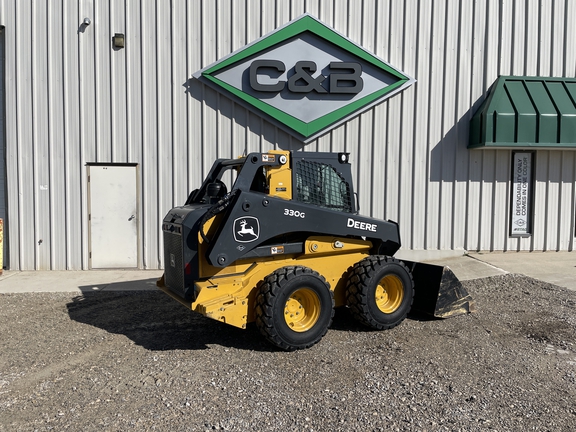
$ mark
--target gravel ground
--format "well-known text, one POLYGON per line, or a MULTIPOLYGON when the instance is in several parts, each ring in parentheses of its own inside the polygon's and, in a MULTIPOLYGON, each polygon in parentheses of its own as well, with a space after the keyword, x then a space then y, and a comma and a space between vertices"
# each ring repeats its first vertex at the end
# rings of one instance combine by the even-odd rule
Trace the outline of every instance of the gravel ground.
POLYGON ((463 284, 477 301, 477 313, 438 321, 412 316, 394 330, 368 331, 352 320, 346 309, 337 311, 332 327, 321 342, 310 349, 289 353, 277 351, 265 343, 254 325, 243 331, 191 313, 161 292, 58 294, 16 294, 0 296, 0 431, 83 430, 260 431, 379 431, 517 431, 521 430, 576 431, 576 293, 517 274, 468 281, 463 284))

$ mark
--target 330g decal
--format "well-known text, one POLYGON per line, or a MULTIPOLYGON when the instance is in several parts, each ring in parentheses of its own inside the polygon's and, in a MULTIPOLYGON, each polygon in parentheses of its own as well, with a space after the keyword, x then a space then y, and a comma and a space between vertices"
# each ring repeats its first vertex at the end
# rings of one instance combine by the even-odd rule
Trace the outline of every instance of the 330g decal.
POLYGON ((297 211, 299 210, 288 209, 284 209, 284 215, 287 216, 299 218, 305 219, 305 212, 297 211))

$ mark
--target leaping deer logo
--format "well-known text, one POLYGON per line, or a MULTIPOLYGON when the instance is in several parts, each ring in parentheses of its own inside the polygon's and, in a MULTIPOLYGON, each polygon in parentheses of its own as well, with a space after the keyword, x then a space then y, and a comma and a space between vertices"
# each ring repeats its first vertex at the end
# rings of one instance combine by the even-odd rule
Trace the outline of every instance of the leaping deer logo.
POLYGON ((253 227, 246 228, 247 224, 246 220, 242 220, 241 222, 240 220, 241 230, 237 231, 240 236, 244 236, 244 234, 250 234, 255 237, 256 237, 253 227))
POLYGON ((245 243, 254 241, 258 239, 259 235, 259 223, 258 219, 254 217, 249 216, 247 217, 237 219, 234 224, 234 237, 237 242, 245 243))

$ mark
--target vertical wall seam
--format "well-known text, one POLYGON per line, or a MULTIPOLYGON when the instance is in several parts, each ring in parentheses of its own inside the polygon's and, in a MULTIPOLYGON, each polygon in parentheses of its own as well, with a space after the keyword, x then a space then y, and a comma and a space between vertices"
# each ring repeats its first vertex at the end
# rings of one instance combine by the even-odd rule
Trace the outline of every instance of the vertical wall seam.
MULTIPOLYGON (((543 213, 544 222, 543 220, 543 230, 544 234, 542 251, 548 251, 549 232, 549 228, 548 211, 545 211, 543 213)), ((544 199, 545 203, 544 208, 546 210, 549 208, 550 192, 550 186, 549 182, 546 182, 545 189, 545 195, 544 199)), ((548 177, 550 173, 550 151, 546 151, 547 158, 546 161, 546 177, 548 177)))
MULTIPOLYGON (((15 121, 16 125, 14 133, 15 137, 15 153, 17 170, 16 171, 16 186, 20 192, 23 188, 22 179, 21 146, 20 124, 21 120, 20 113, 20 102, 17 94, 14 96, 15 110, 15 121)), ((22 269, 24 262, 24 249, 23 226, 24 222, 23 213, 23 202, 22 194, 18 193, 17 204, 18 219, 15 225, 18 230, 18 253, 17 257, 18 263, 18 269, 22 269)), ((14 54, 15 64, 15 73, 13 77, 15 92, 17 93, 20 86, 19 72, 21 60, 19 59, 20 47, 21 43, 17 27, 15 25, 13 30, 15 46, 14 54)), ((14 3, 15 23, 19 18, 19 12, 15 1, 14 3)))
MULTIPOLYGON (((168 178, 171 180, 171 190, 170 197, 171 205, 174 206, 181 203, 177 203, 177 196, 178 188, 174 186, 178 184, 178 178, 181 174, 179 171, 177 156, 176 141, 175 143, 176 133, 176 121, 175 117, 176 107, 176 100, 174 96, 175 88, 170 91, 170 124, 171 124, 169 136, 170 135, 171 164, 173 168, 169 170, 168 178)), ((170 62, 169 71, 170 81, 174 84, 176 83, 175 76, 175 70, 174 59, 176 56, 174 52, 175 44, 175 37, 174 33, 175 21, 176 23, 174 2, 170 1, 170 15, 169 13, 170 30, 169 34, 170 40, 170 62)), ((162 259, 162 253, 160 253, 159 261, 162 259)), ((165 188, 170 186, 162 184, 165 188)), ((157 144, 160 148, 160 143, 157 144)))
MULTIPOLYGON (((93 65, 95 78, 93 83, 94 87, 94 92, 95 96, 94 103, 94 125, 95 123, 94 132, 94 162, 101 162, 100 157, 99 145, 98 144, 100 140, 100 134, 98 126, 99 124, 99 112, 98 108, 100 99, 97 74, 99 62, 98 55, 97 56, 98 50, 97 37, 94 37, 93 40, 94 64, 93 65)), ((99 21, 100 17, 96 15, 97 8, 94 4, 93 12, 95 24, 101 24, 97 21, 99 21)), ((96 30, 93 31, 97 34, 96 30)))
MULTIPOLYGON (((47 105, 48 109, 47 116, 47 137, 46 135, 48 150, 48 188, 49 212, 48 212, 50 232, 46 234, 49 236, 49 247, 50 253, 48 258, 50 271, 55 268, 56 253, 56 240, 54 234, 55 228, 54 224, 55 216, 55 198, 53 192, 55 182, 53 178, 54 174, 54 146, 52 134, 54 120, 54 116, 50 108, 52 98, 55 97, 52 93, 50 84, 52 75, 57 72, 52 70, 51 53, 50 33, 51 21, 50 10, 48 10, 46 26, 47 32, 45 36, 47 57, 47 69, 46 73, 47 83, 46 87, 47 91, 47 105)), ((58 44, 59 48, 63 45, 58 44)))
MULTIPOLYGON (((84 171, 82 166, 84 159, 84 148, 85 144, 84 137, 84 102, 85 98, 82 89, 82 63, 83 65, 82 47, 80 41, 80 33, 78 33, 77 55, 79 60, 77 77, 78 79, 78 102, 79 124, 79 142, 78 144, 80 148, 79 153, 80 158, 79 163, 78 172, 80 180, 79 196, 78 197, 80 204, 80 226, 84 228, 84 218, 87 217, 87 209, 84 209, 82 195, 85 190, 86 184, 84 181, 84 171)), ((80 249, 81 253, 81 261, 80 268, 85 269, 86 256, 85 251, 88 247, 88 246, 84 235, 81 235, 80 249)))
POLYGON ((576 157, 573 157, 572 177, 571 186, 571 206, 570 210, 571 220, 569 238, 569 245, 568 250, 573 252, 574 248, 574 243, 576 239, 576 157))
POLYGON ((530 4, 526 3, 524 12, 525 16, 524 23, 525 21, 524 32, 524 52, 523 71, 522 75, 527 75, 528 67, 528 61, 529 55, 528 57, 529 50, 528 43, 529 41, 528 36, 528 32, 526 28, 527 25, 529 21, 529 5, 530 4))
MULTIPOLYGON (((568 42, 568 33, 569 17, 567 12, 569 9, 568 5, 570 0, 565 0, 564 5, 564 35, 563 40, 568 42)), ((567 76, 568 70, 567 60, 568 56, 568 49, 569 45, 565 42, 563 50, 563 76, 567 76)), ((575 71, 571 71, 572 73, 575 71)))
MULTIPOLYGON (((110 79, 109 93, 110 101, 110 108, 108 111, 108 116, 110 124, 109 139, 108 147, 109 146, 110 155, 107 161, 112 163, 117 162, 116 157, 116 146, 115 137, 113 131, 115 123, 114 118, 115 117, 117 108, 114 102, 114 90, 116 86, 116 82, 114 78, 114 68, 113 64, 114 60, 112 53, 115 51, 111 49, 107 49, 108 65, 108 71, 110 79)), ((108 10, 109 14, 108 21, 108 35, 112 37, 112 11, 111 4, 112 0, 108 0, 108 10)), ((106 45, 103 46, 106 50, 106 45)), ((111 45, 110 40, 109 43, 111 45)))
MULTIPOLYGON (((155 95, 155 116, 156 120, 155 135, 156 142, 154 151, 156 156, 155 164, 157 179, 155 186, 156 208, 153 212, 158 217, 160 213, 162 197, 161 195, 160 176, 162 170, 161 163, 162 165, 160 147, 161 135, 161 116, 159 106, 161 99, 160 65, 159 56, 159 45, 156 37, 153 48, 155 65, 155 78, 154 76, 156 90, 155 95)), ((155 32, 154 34, 158 35, 160 16, 159 10, 160 6, 160 0, 156 0, 155 5, 154 28, 155 32)), ((155 254, 156 265, 161 262, 162 251, 158 248, 155 254)), ((156 230, 156 239, 160 245, 161 243, 161 234, 160 230, 156 230)))
MULTIPOLYGON (((143 128, 142 131, 142 138, 140 145, 142 178, 144 179, 144 174, 148 168, 148 162, 145 157, 146 156, 145 145, 145 137, 143 128)), ((149 199, 148 198, 148 184, 144 180, 141 188, 142 194, 142 208, 146 210, 149 199)), ((144 250, 142 257, 142 264, 144 268, 148 268, 149 264, 148 259, 148 255, 146 252, 148 242, 145 234, 142 240, 142 246, 144 250)), ((143 231, 145 232, 148 221, 148 212, 144 210, 140 221, 143 231)), ((140 91, 142 95, 142 106, 144 106, 145 96, 144 89, 145 83, 142 75, 140 82, 140 91)), ((140 57, 143 67, 144 61, 144 40, 142 37, 140 47, 140 57)), ((141 4, 139 11, 140 15, 140 28, 143 29, 144 17, 144 8, 141 4)), ((140 117, 141 125, 145 125, 145 109, 143 108, 140 112, 140 117)), ((139 34, 143 35, 142 30, 139 34)))
MULTIPOLYGON (((426 183, 424 197, 425 219, 423 222, 425 227, 423 235, 424 237, 424 249, 426 250, 430 248, 430 242, 428 237, 430 218, 429 206, 431 173, 431 159, 430 154, 431 150, 431 141, 430 137, 431 131, 431 125, 430 118, 428 118, 426 129, 427 127, 426 154, 426 183)), ((427 112, 430 113, 433 108, 432 95, 433 84, 431 83, 432 79, 432 68, 434 56, 434 36, 435 28, 434 11, 437 1, 435 0, 431 0, 430 29, 430 49, 428 55, 428 62, 429 66, 428 73, 428 79, 431 84, 427 91, 428 95, 427 108, 428 106, 427 112)))
MULTIPOLYGON (((456 146, 455 149, 455 156, 452 174, 453 182, 454 182, 451 195, 452 207, 450 214, 452 220, 451 237, 450 246, 452 250, 457 249, 457 245, 455 243, 455 239, 457 235, 455 221, 457 217, 456 211, 457 197, 457 190, 458 180, 456 166, 458 162, 458 149, 460 145, 460 127, 458 119, 459 113, 457 103, 452 120, 454 125, 456 146)), ((456 43, 455 72, 455 92, 454 96, 456 101, 460 101, 460 79, 461 45, 462 19, 462 9, 461 5, 458 1, 456 4, 458 8, 457 14, 458 18, 458 24, 456 34, 457 38, 456 43)))
MULTIPOLYGON (((37 28, 36 23, 36 3, 32 2, 32 16, 31 37, 32 45, 30 50, 31 60, 31 71, 30 75, 31 79, 30 85, 31 99, 31 114, 35 117, 37 106, 35 87, 36 73, 35 45, 37 28)), ((39 198, 38 194, 33 194, 33 232, 32 244, 34 249, 34 262, 33 269, 39 270, 39 249, 36 243, 39 229, 39 220, 38 216, 39 202, 39 198)), ((31 189, 34 190, 34 185, 38 185, 38 162, 37 135, 37 126, 36 122, 32 122, 31 127, 31 136, 32 142, 30 143, 32 150, 32 159, 33 181, 31 189)))
MULTIPOLYGON (((510 21, 511 23, 511 56, 510 69, 505 72, 509 75, 513 75, 514 66, 516 63, 516 50, 512 48, 516 46, 516 26, 517 24, 515 19, 513 19, 513 15, 516 9, 516 4, 518 0, 513 0, 512 7, 512 13, 510 21)), ((501 24, 504 25, 504 23, 501 24)), ((524 0, 519 0, 522 1, 524 0)))
POLYGON ((559 177, 558 200, 557 205, 558 223, 556 227, 556 242, 555 250, 558 251, 561 249, 562 237, 562 206, 563 202, 564 174, 565 169, 563 161, 565 155, 565 151, 560 151, 560 159, 561 163, 559 168, 560 172, 559 177))
MULTIPOLYGON (((64 188, 64 195, 63 199, 64 209, 64 234, 63 243, 65 247, 64 254, 64 263, 66 271, 71 269, 70 256, 70 237, 69 210, 71 206, 69 196, 70 189, 69 168, 68 164, 69 156, 69 142, 70 138, 68 134, 69 121, 68 116, 69 109, 68 109, 67 86, 63 84, 62 88, 63 112, 63 155, 64 161, 63 166, 64 188)), ((67 55, 68 53, 65 47, 66 42, 63 41, 62 70, 62 76, 63 82, 67 82, 67 55)), ((66 18, 65 13, 65 8, 63 5, 60 33, 64 35, 66 18)))
MULTIPOLYGON (((126 116, 126 128, 124 136, 125 144, 125 150, 126 158, 125 162, 138 162, 132 159, 130 142, 131 142, 130 130, 132 123, 132 119, 130 113, 130 102, 129 84, 130 80, 129 69, 129 55, 125 53, 126 63, 124 69, 124 75, 122 78, 124 82, 126 98, 125 100, 126 116)), ((135 40, 130 33, 131 29, 129 25, 128 14, 128 3, 126 0, 123 5, 124 13, 124 19, 123 26, 125 30, 126 43, 130 39, 130 42, 135 44, 135 40)), ((140 214, 138 220, 140 224, 140 214)), ((139 177, 137 182, 140 182, 139 177)), ((137 202, 140 202, 139 198, 137 202)))

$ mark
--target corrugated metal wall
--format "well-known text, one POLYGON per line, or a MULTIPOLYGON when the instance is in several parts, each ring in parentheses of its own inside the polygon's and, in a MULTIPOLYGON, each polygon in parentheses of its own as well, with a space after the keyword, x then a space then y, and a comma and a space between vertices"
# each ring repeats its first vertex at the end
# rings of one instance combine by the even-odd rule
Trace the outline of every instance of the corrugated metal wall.
MULTIPOLYGON (((4 110, 5 106, 3 102, 4 98, 4 40, 2 27, 0 30, 0 217, 4 222, 6 219, 6 178, 5 147, 5 137, 4 128, 5 114, 4 110)), ((6 259, 7 255, 6 250, 7 238, 0 244, 3 259, 0 268, 10 265, 9 264, 6 259)))
POLYGON ((571 151, 540 151, 536 153, 535 234, 529 239, 508 238, 511 156, 509 150, 467 151, 469 119, 498 75, 575 76, 576 63, 576 0, 381 1, 311 0, 174 0, 170 1, 119 0, 0 0, 0 24, 5 26, 6 62, 6 125, 10 259, 12 269, 79 269, 88 267, 86 162, 138 162, 141 169, 141 265, 147 269, 162 266, 160 222, 167 209, 184 201, 189 190, 199 183, 214 158, 276 148, 299 149, 303 146, 283 132, 191 78, 192 73, 307 11, 418 80, 417 84, 305 147, 305 151, 351 151, 363 213, 400 221, 404 248, 418 250, 573 250, 576 159, 571 151), (113 50, 111 42, 113 33, 126 33, 126 49, 113 50), (85 17, 92 19, 89 27, 81 24, 85 17))

